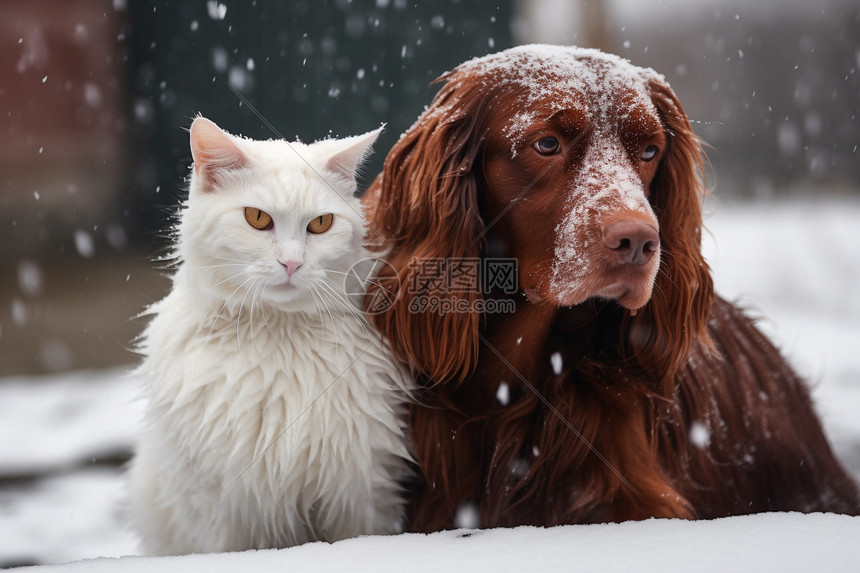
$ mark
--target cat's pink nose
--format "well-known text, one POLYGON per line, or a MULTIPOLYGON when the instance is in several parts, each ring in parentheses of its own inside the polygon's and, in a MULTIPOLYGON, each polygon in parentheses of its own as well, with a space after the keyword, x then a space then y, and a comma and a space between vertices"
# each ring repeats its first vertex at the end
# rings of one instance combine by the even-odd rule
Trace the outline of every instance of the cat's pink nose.
POLYGON ((289 278, 291 278, 293 275, 304 262, 300 260, 289 260, 280 262, 285 269, 289 278))

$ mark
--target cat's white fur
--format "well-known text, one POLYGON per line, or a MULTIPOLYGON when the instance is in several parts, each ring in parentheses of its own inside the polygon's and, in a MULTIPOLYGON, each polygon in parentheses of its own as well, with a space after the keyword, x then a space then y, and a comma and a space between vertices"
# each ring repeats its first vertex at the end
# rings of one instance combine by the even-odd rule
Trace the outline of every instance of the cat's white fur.
POLYGON ((142 336, 145 427, 129 471, 129 509, 144 551, 161 555, 290 546, 312 540, 336 540, 360 535, 395 533, 403 527, 403 499, 400 483, 407 473, 409 454, 404 417, 409 388, 407 372, 343 294, 343 277, 354 262, 369 255, 362 246, 365 225, 355 193, 354 173, 381 130, 355 137, 306 145, 279 140, 257 141, 230 135, 202 117, 195 120, 190 131, 194 166, 178 232, 176 255, 179 263, 170 294, 149 309, 154 317, 142 336), (246 206, 264 210, 273 217, 274 227, 263 231, 252 228, 243 217, 246 206), (333 212, 335 222, 327 232, 315 235, 305 231, 309 220, 333 212), (290 276, 283 262, 302 263, 290 276))

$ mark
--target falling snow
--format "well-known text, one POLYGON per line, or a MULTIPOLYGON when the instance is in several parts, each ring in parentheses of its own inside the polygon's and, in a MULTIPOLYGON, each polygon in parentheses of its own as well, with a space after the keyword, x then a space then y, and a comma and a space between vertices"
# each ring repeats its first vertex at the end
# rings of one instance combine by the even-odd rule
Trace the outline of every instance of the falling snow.
POLYGON ((251 80, 251 75, 246 70, 239 66, 231 66, 228 75, 228 81, 231 86, 237 90, 244 91, 250 88, 251 80))
POLYGON ((105 234, 109 245, 115 249, 121 249, 126 246, 128 239, 127 233, 123 227, 118 224, 110 224, 107 228, 105 234))
POLYGON ((154 109, 151 101, 144 99, 138 99, 134 105, 134 115, 137 120, 142 123, 147 123, 152 121, 154 114, 154 109))
POLYGON ((92 236, 88 232, 81 230, 76 230, 74 233, 74 239, 75 247, 79 255, 85 258, 92 258, 95 252, 94 242, 92 236))
POLYGON ((460 505, 457 510, 454 520, 455 527, 462 529, 475 529, 479 527, 480 519, 477 507, 473 504, 468 502, 460 505))
POLYGON ((550 360, 553 371, 555 375, 560 375, 562 371, 563 367, 563 360, 561 355, 559 352, 555 352, 551 355, 550 360))
POLYGON ((19 326, 23 326, 27 324, 29 319, 29 315, 26 304, 18 298, 12 300, 11 311, 13 323, 19 326))
POLYGON ((220 3, 214 0, 209 0, 206 4, 208 14, 211 19, 216 20, 224 20, 227 10, 226 4, 220 3))
POLYGON ((689 438, 692 444, 697 448, 704 449, 708 447, 710 443, 710 437, 711 433, 705 425, 698 421, 696 421, 691 424, 689 432, 689 438))
POLYGON ((18 271, 18 282, 20 290, 26 295, 31 297, 39 295, 42 291, 43 287, 43 276, 41 268, 35 261, 28 259, 19 260, 18 271))
POLYGON ((510 396, 509 387, 507 383, 503 381, 504 382, 500 382, 498 389, 496 393, 496 397, 502 406, 506 406, 509 404, 510 396))
POLYGON ((212 64, 215 70, 219 72, 223 72, 226 71, 229 64, 229 58, 227 50, 222 47, 216 47, 212 49, 212 64))
POLYGON ((85 101, 90 107, 97 108, 102 104, 103 99, 101 90, 98 85, 90 82, 86 82, 83 87, 85 101))

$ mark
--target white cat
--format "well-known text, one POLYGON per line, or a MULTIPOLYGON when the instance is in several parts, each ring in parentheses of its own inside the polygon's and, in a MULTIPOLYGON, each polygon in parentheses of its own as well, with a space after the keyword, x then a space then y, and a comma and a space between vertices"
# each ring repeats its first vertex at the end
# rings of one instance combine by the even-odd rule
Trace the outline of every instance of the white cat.
POLYGON ((405 426, 405 405, 409 392, 408 371, 397 363, 377 332, 369 327, 344 292, 344 275, 357 260, 370 256, 361 245, 366 228, 355 191, 355 172, 380 132, 305 145, 281 140, 257 141, 229 135, 207 119, 198 116, 190 130, 193 165, 188 199, 181 214, 176 252, 179 264, 169 296, 149 308, 154 317, 142 336, 145 425, 129 474, 130 514, 146 552, 164 555, 291 546, 313 540, 332 541, 364 534, 386 534, 402 531, 404 504, 400 483, 406 476, 410 457, 405 426))

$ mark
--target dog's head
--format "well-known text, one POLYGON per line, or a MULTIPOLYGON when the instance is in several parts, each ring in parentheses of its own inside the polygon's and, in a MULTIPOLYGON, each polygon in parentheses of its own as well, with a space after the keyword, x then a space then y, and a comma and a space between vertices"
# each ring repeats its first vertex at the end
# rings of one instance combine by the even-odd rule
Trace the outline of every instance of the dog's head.
POLYGON ((649 201, 651 186, 669 142, 664 123, 652 98, 649 83, 661 81, 654 74, 600 52, 533 48, 513 51, 463 66, 455 73, 481 76, 493 88, 491 117, 486 130, 482 165, 486 192, 481 195, 485 205, 486 234, 494 240, 493 250, 512 253, 519 262, 521 286, 531 301, 571 307, 593 297, 612 299, 628 309, 638 309, 648 302, 660 260, 659 224, 649 201))
MULTIPOLYGON (((441 78, 445 83, 431 105, 388 155, 383 173, 366 196, 373 227, 384 236, 402 284, 410 284, 408 267, 414 258, 467 259, 478 257, 516 257, 521 290, 529 303, 568 307, 596 298, 611 299, 637 315, 625 321, 622 343, 643 366, 663 376, 671 375, 684 360, 695 337, 703 337, 713 289, 708 269, 700 253, 701 223, 701 148, 674 93, 660 75, 596 50, 542 46, 525 46, 467 62, 441 78)), ((410 313, 410 294, 402 289, 397 303, 375 321, 417 368, 434 381, 465 378, 475 363, 480 323, 479 313, 410 313)), ((482 293, 457 293, 471 304, 482 293)))

